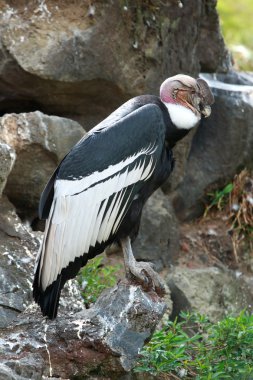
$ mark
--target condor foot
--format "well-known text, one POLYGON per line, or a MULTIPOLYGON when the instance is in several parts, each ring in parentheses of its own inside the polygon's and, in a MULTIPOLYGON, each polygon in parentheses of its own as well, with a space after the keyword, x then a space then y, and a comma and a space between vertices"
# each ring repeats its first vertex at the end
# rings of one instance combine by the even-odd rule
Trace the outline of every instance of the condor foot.
POLYGON ((134 263, 132 262, 126 269, 126 277, 131 281, 133 281, 139 283, 143 288, 143 289, 148 291, 153 290, 159 295, 161 296, 165 295, 165 287, 162 280, 158 274, 152 267, 152 264, 151 264, 147 262, 139 262, 135 261, 134 263))

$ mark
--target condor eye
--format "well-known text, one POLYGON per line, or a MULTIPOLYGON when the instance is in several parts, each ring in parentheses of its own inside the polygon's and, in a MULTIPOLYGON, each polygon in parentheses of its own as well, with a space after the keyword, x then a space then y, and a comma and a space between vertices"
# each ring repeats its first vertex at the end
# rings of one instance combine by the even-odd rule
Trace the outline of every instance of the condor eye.
POLYGON ((176 96, 179 90, 177 87, 175 90, 174 88, 172 95, 173 99, 176 99, 176 96))

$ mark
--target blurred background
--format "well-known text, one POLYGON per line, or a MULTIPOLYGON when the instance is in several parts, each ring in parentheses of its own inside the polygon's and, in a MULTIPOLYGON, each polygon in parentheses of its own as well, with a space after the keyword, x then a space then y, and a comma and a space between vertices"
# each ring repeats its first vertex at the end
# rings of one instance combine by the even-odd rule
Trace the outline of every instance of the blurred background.
POLYGON ((220 18, 222 31, 226 43, 233 55, 235 68, 241 70, 253 71, 253 0, 247 0, 233 1, 229 0, 218 0, 217 7, 220 18))

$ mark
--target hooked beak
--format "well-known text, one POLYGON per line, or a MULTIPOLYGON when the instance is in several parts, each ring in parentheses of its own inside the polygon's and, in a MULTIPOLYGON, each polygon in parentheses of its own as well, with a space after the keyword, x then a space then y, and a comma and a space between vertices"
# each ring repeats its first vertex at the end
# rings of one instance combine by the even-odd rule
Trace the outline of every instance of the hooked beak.
POLYGON ((201 108, 201 114, 203 114, 205 118, 210 116, 211 112, 211 107, 209 105, 205 105, 203 108, 202 110, 201 108))
POLYGON ((214 102, 214 98, 212 93, 207 83, 207 82, 200 78, 198 78, 197 81, 197 85, 199 90, 199 94, 200 100, 199 109, 202 115, 204 115, 205 118, 210 116, 211 112, 211 107, 210 107, 214 102))
POLYGON ((199 95, 197 95, 193 96, 191 102, 193 107, 191 109, 196 113, 200 115, 202 114, 205 118, 210 116, 211 112, 211 106, 208 104, 206 104, 205 99, 204 100, 200 93, 199 95))

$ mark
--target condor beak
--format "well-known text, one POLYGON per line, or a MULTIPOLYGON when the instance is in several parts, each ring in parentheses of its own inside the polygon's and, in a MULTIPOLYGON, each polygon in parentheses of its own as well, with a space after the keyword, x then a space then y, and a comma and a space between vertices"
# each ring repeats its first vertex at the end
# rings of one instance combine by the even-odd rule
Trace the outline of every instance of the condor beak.
POLYGON ((211 112, 211 107, 209 105, 205 105, 201 111, 201 112, 204 116, 205 118, 210 116, 211 112))
POLYGON ((210 88, 209 87, 207 83, 207 82, 200 78, 197 79, 197 84, 199 91, 199 95, 201 100, 200 103, 200 111, 204 116, 205 117, 209 117, 211 113, 211 107, 210 107, 214 102, 214 98, 210 88))

